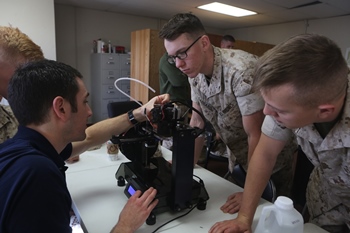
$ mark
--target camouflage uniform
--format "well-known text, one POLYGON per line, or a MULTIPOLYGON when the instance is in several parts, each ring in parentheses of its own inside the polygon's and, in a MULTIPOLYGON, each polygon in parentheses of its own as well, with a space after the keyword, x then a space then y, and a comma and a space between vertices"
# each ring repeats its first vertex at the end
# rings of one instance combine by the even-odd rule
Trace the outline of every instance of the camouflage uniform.
MULTIPOLYGON (((275 127, 273 138, 286 139, 293 131, 297 138, 298 142, 303 151, 315 167, 310 176, 306 196, 307 204, 310 215, 310 221, 318 225, 331 232, 349 232, 350 226, 350 90, 348 87, 344 109, 341 117, 324 139, 320 135, 313 124, 305 127, 293 130, 283 129, 279 127, 275 127)), ((274 122, 271 117, 264 118, 269 121, 270 127, 274 122)), ((268 131, 264 130, 265 126, 265 121, 263 127, 263 133, 272 135, 268 131)))
MULTIPOLYGON (((212 124, 214 128, 220 135, 222 140, 229 148, 229 168, 231 172, 236 161, 240 164, 247 170, 248 145, 247 136, 244 130, 242 120, 242 115, 249 115, 254 113, 263 109, 264 103, 262 99, 259 95, 252 93, 252 85, 253 81, 252 72, 258 57, 240 50, 232 50, 222 49, 214 47, 214 68, 212 77, 209 81, 210 85, 208 86, 205 76, 201 74, 194 78, 188 78, 191 85, 191 93, 192 101, 199 104, 206 119, 212 124)), ((292 147, 288 148, 285 156, 279 156, 278 160, 274 169, 275 178, 273 177, 279 194, 289 195, 292 179, 292 155, 296 149, 296 144, 292 144, 292 147)))
POLYGON ((10 107, 9 106, 1 105, 0 106, 0 143, 2 143, 8 139, 13 137, 16 134, 18 126, 18 123, 10 107))

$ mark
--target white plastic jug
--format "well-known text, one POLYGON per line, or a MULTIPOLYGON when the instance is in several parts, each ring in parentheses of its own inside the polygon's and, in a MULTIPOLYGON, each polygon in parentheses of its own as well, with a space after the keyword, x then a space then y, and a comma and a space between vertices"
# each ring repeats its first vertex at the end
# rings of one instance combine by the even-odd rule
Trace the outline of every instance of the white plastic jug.
POLYGON ((254 232, 255 233, 303 233, 303 224, 304 226, 303 218, 299 212, 293 208, 293 201, 287 197, 279 196, 273 205, 263 207, 259 221, 254 232))

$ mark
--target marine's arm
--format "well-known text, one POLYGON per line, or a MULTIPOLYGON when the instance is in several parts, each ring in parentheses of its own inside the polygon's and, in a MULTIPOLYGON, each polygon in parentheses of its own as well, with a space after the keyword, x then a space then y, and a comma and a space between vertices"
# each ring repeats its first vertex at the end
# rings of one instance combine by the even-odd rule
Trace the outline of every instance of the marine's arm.
MULTIPOLYGON (((261 127, 264 117, 263 111, 259 111, 257 112, 247 116, 243 116, 242 118, 243 124, 244 129, 248 137, 248 164, 253 153, 255 148, 259 141, 261 133, 261 127)), ((232 194, 228 197, 226 203, 220 208, 225 212, 227 212, 232 214, 238 212, 242 201, 242 192, 237 192, 232 194), (228 205, 229 207, 225 206, 228 205)))
POLYGON ((250 115, 242 116, 242 120, 244 129, 248 137, 248 164, 249 162, 251 157, 259 141, 261 133, 261 127, 264 119, 264 115, 262 110, 261 110, 250 115))
MULTIPOLYGON (((251 227, 256 209, 263 191, 270 177, 278 155, 285 145, 285 142, 273 139, 262 133, 258 144, 255 149, 250 161, 246 180, 240 209, 237 218, 216 223, 209 231, 211 233, 217 233, 226 231, 229 232, 251 232, 251 227)), ((225 212, 230 212, 231 204, 227 202, 221 209, 225 212)))

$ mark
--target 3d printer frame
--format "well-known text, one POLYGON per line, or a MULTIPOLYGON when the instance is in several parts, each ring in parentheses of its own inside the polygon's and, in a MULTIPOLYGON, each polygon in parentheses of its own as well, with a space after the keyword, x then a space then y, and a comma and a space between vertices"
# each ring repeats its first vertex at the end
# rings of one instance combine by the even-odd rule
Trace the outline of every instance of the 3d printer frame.
POLYGON ((143 134, 131 139, 118 139, 121 146, 121 152, 124 144, 134 148, 136 142, 141 148, 141 153, 137 152, 132 155, 132 161, 126 163, 122 163, 116 173, 115 176, 120 186, 124 185, 123 180, 127 181, 124 192, 128 198, 137 190, 146 191, 149 187, 153 187, 158 190, 156 197, 159 201, 152 213, 154 214, 148 219, 147 224, 151 225, 155 223, 155 214, 169 211, 173 211, 177 212, 186 209, 191 208, 196 204, 198 209, 203 210, 206 208, 206 201, 210 198, 202 180, 197 181, 193 179, 194 151, 194 146, 195 138, 200 134, 199 130, 180 123, 178 120, 172 120, 173 116, 168 120, 163 119, 166 113, 162 112, 165 109, 161 109, 159 114, 163 115, 162 119, 154 120, 157 124, 156 127, 147 124, 143 126, 139 126, 139 129, 133 129, 143 134), (173 140, 172 159, 171 164, 162 157, 152 157, 157 147, 160 138, 159 131, 161 131, 161 135, 172 136, 173 140))

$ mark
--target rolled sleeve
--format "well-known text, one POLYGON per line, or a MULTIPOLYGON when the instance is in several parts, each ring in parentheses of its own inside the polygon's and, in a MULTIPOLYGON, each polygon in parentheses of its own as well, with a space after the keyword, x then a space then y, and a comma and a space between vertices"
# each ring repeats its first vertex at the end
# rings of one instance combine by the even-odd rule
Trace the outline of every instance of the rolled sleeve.
POLYGON ((267 136, 276 140, 283 141, 287 141, 293 136, 293 132, 291 130, 284 127, 278 125, 274 119, 270 116, 266 116, 263 123, 262 128, 262 133, 263 133, 267 136))
POLYGON ((258 111, 262 110, 264 106, 264 102, 261 96, 255 93, 251 93, 251 94, 241 97, 236 97, 236 99, 242 115, 250 115, 258 111))

